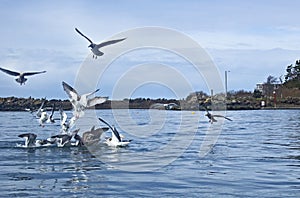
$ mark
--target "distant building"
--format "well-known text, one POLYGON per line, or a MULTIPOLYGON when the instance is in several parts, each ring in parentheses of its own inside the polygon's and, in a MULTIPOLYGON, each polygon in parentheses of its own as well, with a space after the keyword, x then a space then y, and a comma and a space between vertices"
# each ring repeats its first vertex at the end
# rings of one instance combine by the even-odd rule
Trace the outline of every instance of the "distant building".
POLYGON ((258 90, 263 94, 261 95, 266 95, 267 93, 271 91, 272 92, 278 89, 278 88, 282 85, 277 83, 275 84, 271 84, 271 86, 274 86, 272 87, 271 88, 273 90, 270 90, 270 85, 270 84, 263 83, 259 83, 257 84, 256 85, 256 90, 258 90))

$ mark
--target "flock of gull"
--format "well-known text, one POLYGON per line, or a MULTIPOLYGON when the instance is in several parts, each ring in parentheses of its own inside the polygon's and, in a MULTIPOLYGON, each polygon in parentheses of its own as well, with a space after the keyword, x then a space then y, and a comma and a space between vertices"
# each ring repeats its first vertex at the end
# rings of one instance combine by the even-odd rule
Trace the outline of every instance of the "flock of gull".
MULTIPOLYGON (((91 130, 83 132, 82 138, 78 133, 80 129, 73 130, 76 121, 83 116, 85 109, 105 102, 109 98, 105 97, 91 97, 100 89, 85 94, 79 95, 76 90, 65 82, 61 82, 64 90, 68 96, 73 108, 73 115, 69 120, 66 113, 64 112, 62 107, 59 108, 60 115, 59 119, 52 117, 56 108, 54 104, 50 114, 44 109, 45 101, 42 102, 40 107, 35 111, 29 110, 36 115, 35 116, 40 126, 45 128, 45 123, 54 123, 58 120, 60 120, 61 129, 59 134, 50 137, 46 139, 38 140, 36 134, 32 133, 24 133, 17 136, 25 139, 25 144, 19 146, 28 148, 35 147, 42 147, 55 145, 59 147, 91 145, 95 143, 99 143, 102 134, 111 129, 111 137, 105 138, 105 143, 109 146, 113 146, 115 147, 128 145, 132 140, 125 140, 123 136, 119 133, 117 129, 101 118, 97 118, 108 127, 95 128, 94 125, 91 130)), ((106 41, 99 44, 96 44, 76 28, 75 31, 90 42, 89 49, 90 47, 93 54, 93 58, 97 59, 98 55, 99 57, 105 54, 99 50, 103 47, 117 43, 125 40, 127 38, 106 41)), ((17 76, 16 80, 20 85, 24 84, 27 80, 26 76, 30 76, 44 73, 47 71, 29 72, 18 72, 3 68, 0 67, 0 70, 5 73, 13 76, 17 76)), ((209 113, 208 109, 204 106, 208 118, 210 123, 217 122, 216 117, 221 117, 231 121, 232 120, 221 115, 214 115, 209 113)))
MULTIPOLYGON (((111 137, 105 138, 105 143, 110 146, 125 146, 129 144, 131 140, 124 140, 124 136, 121 135, 116 128, 101 118, 98 119, 108 127, 95 128, 95 125, 88 131, 83 132, 81 137, 78 133, 80 129, 72 130, 74 127, 77 120, 84 115, 85 108, 86 109, 105 102, 109 98, 105 97, 91 97, 100 89, 85 94, 79 95, 76 90, 65 82, 62 82, 63 89, 67 94, 72 105, 73 110, 72 111, 73 116, 69 119, 62 107, 59 108, 60 118, 53 118, 54 112, 57 108, 53 105, 50 115, 44 108, 45 104, 45 100, 42 102, 40 108, 36 110, 26 109, 34 114, 40 126, 45 128, 45 123, 55 123, 59 119, 61 128, 59 134, 50 137, 46 139, 37 140, 37 135, 33 133, 24 133, 17 136, 25 139, 25 143, 17 146, 28 148, 37 147, 57 146, 58 147, 91 145, 99 142, 103 133, 111 129, 111 137)), ((75 29, 77 33, 78 33, 90 42, 89 49, 90 47, 93 54, 93 58, 104 55, 104 53, 100 51, 100 48, 120 42, 126 39, 126 38, 115 40, 111 40, 97 44, 93 43, 92 40, 87 37, 76 28, 75 29)), ((0 70, 5 73, 12 76, 17 76, 16 82, 23 86, 27 80, 27 76, 45 73, 47 71, 29 72, 19 72, 0 67, 0 70)))

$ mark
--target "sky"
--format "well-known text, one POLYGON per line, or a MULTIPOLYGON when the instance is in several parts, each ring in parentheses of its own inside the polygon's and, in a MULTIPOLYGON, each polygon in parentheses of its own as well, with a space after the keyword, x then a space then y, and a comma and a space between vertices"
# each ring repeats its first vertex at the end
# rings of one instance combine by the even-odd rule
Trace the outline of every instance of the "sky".
MULTIPOLYGON (((199 44, 209 56, 218 70, 217 76, 224 82, 224 73, 228 70, 228 90, 240 90, 253 91, 257 83, 265 82, 269 75, 279 77, 284 75, 287 65, 294 64, 296 60, 300 58, 300 26, 299 22, 300 14, 298 10, 300 2, 296 0, 262 0, 246 1, 230 0, 226 1, 218 0, 207 1, 201 0, 142 0, 117 0, 111 1, 93 0, 63 1, 53 0, 49 1, 27 0, 0 0, 0 67, 17 71, 38 71, 47 70, 45 74, 28 77, 26 84, 21 86, 15 82, 14 78, 0 71, 0 97, 27 97, 55 99, 68 99, 61 85, 62 80, 73 86, 81 69, 91 58, 91 52, 88 47, 89 42, 74 31, 75 26, 79 29, 96 43, 121 35, 125 32, 136 28, 155 27, 170 29, 190 38, 199 44)), ((164 49, 153 49, 143 48, 128 52, 119 57, 106 68, 104 75, 99 76, 97 87, 101 90, 96 94, 112 97, 116 95, 113 90, 121 91, 126 89, 126 83, 137 77, 147 79, 144 83, 140 81, 118 97, 131 98, 143 97, 150 98, 184 98, 192 91, 203 91, 209 94, 210 90, 206 79, 195 71, 192 64, 179 55, 164 49), (161 65, 167 66, 171 72, 167 72, 160 78, 156 78, 166 68, 161 65), (146 70, 145 64, 154 64, 151 72, 146 70), (182 79, 190 85, 191 89, 181 86, 182 79), (161 82, 161 78, 167 79, 161 82)), ((116 48, 127 44, 118 44, 104 48, 105 53, 109 54, 116 48)), ((101 57, 94 61, 101 62, 101 57)))

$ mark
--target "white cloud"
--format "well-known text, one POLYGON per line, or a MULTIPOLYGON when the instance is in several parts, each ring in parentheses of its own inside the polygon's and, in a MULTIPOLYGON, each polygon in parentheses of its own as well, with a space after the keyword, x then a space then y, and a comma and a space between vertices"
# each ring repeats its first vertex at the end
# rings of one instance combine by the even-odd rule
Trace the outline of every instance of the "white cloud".
POLYGON ((202 47, 206 48, 225 49, 251 49, 264 50, 276 48, 281 48, 286 49, 295 50, 299 49, 300 41, 299 36, 287 34, 283 37, 282 35, 274 34, 251 34, 235 32, 211 32, 199 31, 197 32, 190 32, 191 37, 198 41, 202 47))
MULTIPOLYGON (((48 95, 52 97, 66 97, 61 87, 61 81, 65 80, 71 85, 74 81, 78 69, 85 58, 90 52, 88 48, 88 42, 74 31, 75 26, 96 42, 100 42, 121 31, 142 26, 160 26, 174 29, 185 33, 198 42, 203 48, 207 50, 219 68, 222 78, 224 70, 230 70, 229 77, 229 89, 245 89, 252 90, 257 82, 263 82, 268 75, 278 76, 284 74, 286 65, 292 63, 299 58, 300 30, 298 25, 299 11, 299 1, 254 1, 249 2, 232 0, 227 1, 153 1, 125 1, 111 2, 85 1, 17 1, 5 1, 0 7, 0 44, 0 66, 17 70, 47 70, 47 74, 30 78, 26 86, 20 87, 12 78, 1 72, 1 96, 11 95, 22 96, 31 94, 41 97, 48 95)), ((120 58, 116 66, 111 66, 107 71, 109 75, 103 77, 103 84, 99 84, 104 95, 110 93, 115 81, 133 65, 150 62, 162 63, 171 65, 189 78, 190 82, 198 89, 206 89, 205 82, 199 83, 195 70, 179 57, 171 53, 163 53, 155 51, 143 51, 120 58)), ((107 53, 113 52, 113 48, 106 48, 107 53)))

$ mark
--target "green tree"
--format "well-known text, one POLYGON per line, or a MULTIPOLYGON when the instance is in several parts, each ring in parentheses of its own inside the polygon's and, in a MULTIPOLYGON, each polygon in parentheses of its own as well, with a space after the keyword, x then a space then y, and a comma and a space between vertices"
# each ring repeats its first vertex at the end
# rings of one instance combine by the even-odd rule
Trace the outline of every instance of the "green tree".
POLYGON ((300 60, 297 60, 294 67, 295 78, 296 80, 300 80, 300 60))
POLYGON ((292 64, 287 66, 286 71, 287 72, 285 76, 285 81, 284 85, 289 88, 300 88, 300 60, 296 60, 296 61, 294 65, 292 64))
POLYGON ((286 72, 287 72, 285 76, 285 82, 296 80, 300 80, 300 60, 296 60, 295 64, 294 65, 292 64, 287 66, 286 72))
POLYGON ((285 76, 285 82, 287 82, 293 78, 293 71, 292 73, 293 65, 291 64, 287 66, 286 70, 287 74, 285 76))
POLYGON ((253 93, 253 97, 256 98, 261 98, 262 96, 262 92, 257 89, 255 89, 253 93))

